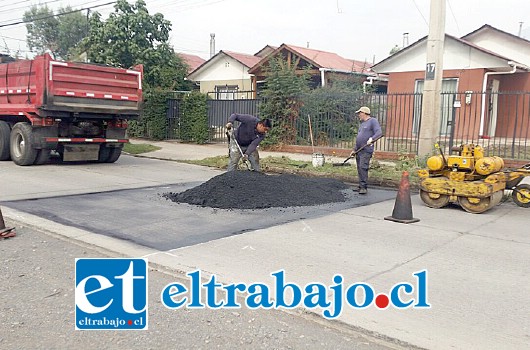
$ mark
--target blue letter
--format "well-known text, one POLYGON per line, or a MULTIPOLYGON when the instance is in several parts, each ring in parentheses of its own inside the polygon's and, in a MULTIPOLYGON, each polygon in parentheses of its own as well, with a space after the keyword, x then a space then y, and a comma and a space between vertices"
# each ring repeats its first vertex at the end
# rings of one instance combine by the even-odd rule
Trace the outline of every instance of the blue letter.
POLYGON ((301 301, 302 295, 300 288, 297 284, 291 283, 284 285, 284 270, 280 270, 280 271, 270 274, 276 278, 275 284, 276 286, 276 308, 280 307, 284 307, 288 309, 293 308, 299 305, 301 301), (289 305, 286 304, 284 299, 285 295, 285 290, 288 286, 292 289, 293 297, 292 303, 289 305))
POLYGON ((200 270, 196 270, 196 271, 186 274, 191 277, 190 289, 191 287, 190 295, 191 302, 192 303, 188 304, 188 308, 204 308, 204 306, 201 302, 201 285, 200 270))
POLYGON ((397 308, 405 308, 411 305, 413 301, 413 300, 410 301, 406 303, 402 302, 399 297, 399 289, 404 286, 404 293, 408 294, 412 293, 413 289, 412 285, 408 283, 400 283, 402 284, 397 284, 393 287, 392 288, 390 294, 390 298, 393 305, 397 308))
POLYGON ((187 291, 186 287, 179 283, 174 283, 172 284, 168 284, 162 291, 161 296, 161 300, 164 305, 168 308, 173 309, 178 308, 186 302, 187 298, 184 297, 181 301, 174 301, 173 296, 181 294, 187 291))
POLYGON ((239 308, 242 306, 238 303, 236 303, 236 290, 243 292, 246 290, 246 285, 241 283, 234 285, 234 284, 223 286, 224 290, 225 288, 227 292, 227 300, 225 306, 226 308, 230 307, 239 308))
POLYGON ((212 275, 209 282, 203 284, 203 285, 206 289, 207 297, 207 306, 213 309, 216 309, 222 307, 224 303, 221 300, 220 304, 216 304, 216 287, 222 287, 222 285, 221 284, 217 284, 215 280, 215 275, 212 275))
POLYGON ((269 290, 267 285, 259 283, 251 284, 248 288, 248 292, 251 294, 246 298, 246 303, 249 308, 253 309, 257 308, 261 306, 262 308, 267 309, 271 308, 273 304, 269 300, 269 290), (257 293, 257 287, 261 290, 257 293))
POLYGON ((347 290, 346 293, 346 299, 351 306, 355 308, 365 308, 369 306, 373 302, 374 296, 374 290, 370 285, 363 283, 352 284, 347 290), (356 291, 357 287, 362 287, 364 290, 364 303, 358 305, 356 301, 356 291))
POLYGON ((427 272, 428 271, 424 270, 414 274, 418 279, 418 301, 414 307, 430 308, 431 306, 427 301, 427 272))
POLYGON ((322 308, 330 306, 330 303, 326 299, 326 286, 318 283, 313 283, 305 286, 305 291, 307 294, 304 299, 304 306, 308 308, 314 308, 318 306, 322 307, 322 308), (317 291, 314 293, 311 292, 316 288, 317 291), (311 300, 316 297, 315 301, 311 300))
POLYGON ((329 310, 325 310, 322 315, 326 318, 333 318, 337 317, 341 314, 342 310, 342 285, 343 279, 342 275, 339 274, 334 276, 333 280, 336 285, 329 288, 333 291, 335 295, 334 300, 334 311, 333 315, 329 310))

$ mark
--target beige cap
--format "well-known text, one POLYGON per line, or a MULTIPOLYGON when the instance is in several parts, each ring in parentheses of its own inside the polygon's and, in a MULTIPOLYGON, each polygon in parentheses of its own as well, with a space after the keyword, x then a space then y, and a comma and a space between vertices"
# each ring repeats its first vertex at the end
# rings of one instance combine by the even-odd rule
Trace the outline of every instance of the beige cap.
POLYGON ((371 113, 370 109, 368 107, 364 106, 360 108, 358 108, 360 109, 355 112, 356 114, 362 112, 368 115, 372 114, 371 113))

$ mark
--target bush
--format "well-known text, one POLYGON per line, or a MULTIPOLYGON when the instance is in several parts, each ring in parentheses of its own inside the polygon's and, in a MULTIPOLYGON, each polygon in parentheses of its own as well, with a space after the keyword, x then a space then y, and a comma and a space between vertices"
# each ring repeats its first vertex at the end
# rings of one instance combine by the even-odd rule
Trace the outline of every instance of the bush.
POLYGON ((166 115, 167 111, 167 97, 168 91, 159 88, 155 88, 144 91, 144 95, 143 108, 139 120, 129 121, 128 134, 132 137, 146 137, 155 140, 162 140, 166 138, 167 128, 167 119, 166 115))
POLYGON ((207 96, 199 92, 193 92, 183 98, 181 106, 181 114, 180 137, 182 141, 193 142, 200 144, 208 143, 209 135, 210 131, 208 123, 208 117, 207 96))

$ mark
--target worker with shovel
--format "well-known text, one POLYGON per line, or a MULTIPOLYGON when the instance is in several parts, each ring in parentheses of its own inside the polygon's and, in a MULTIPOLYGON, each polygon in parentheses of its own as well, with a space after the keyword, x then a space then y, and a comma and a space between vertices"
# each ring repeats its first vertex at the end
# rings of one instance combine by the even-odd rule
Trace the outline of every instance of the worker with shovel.
POLYGON ((227 171, 231 171, 236 170, 239 160, 242 159, 247 166, 250 161, 249 170, 260 171, 259 160, 259 154, 257 148, 259 144, 265 137, 267 133, 272 127, 272 123, 270 119, 265 119, 261 120, 254 116, 246 114, 241 114, 233 113, 229 118, 226 128, 230 132, 233 127, 233 123, 236 121, 240 122, 240 126, 231 133, 230 142, 230 158, 227 171))
POLYGON ((350 155, 355 156, 359 181, 358 189, 359 194, 367 194, 367 186, 369 165, 374 151, 373 142, 382 136, 382 131, 380 125, 376 119, 371 117, 371 112, 369 108, 364 106, 355 112, 358 116, 361 122, 359 126, 355 147, 350 155))

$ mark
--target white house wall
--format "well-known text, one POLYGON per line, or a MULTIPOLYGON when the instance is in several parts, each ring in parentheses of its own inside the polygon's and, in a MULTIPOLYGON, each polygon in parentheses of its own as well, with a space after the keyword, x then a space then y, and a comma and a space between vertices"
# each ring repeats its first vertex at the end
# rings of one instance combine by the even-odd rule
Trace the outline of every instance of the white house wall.
MULTIPOLYGON (((506 61, 476 49, 457 41, 446 38, 444 44, 443 69, 448 70, 488 68, 510 68, 506 61)), ((408 49, 400 55, 399 53, 393 58, 376 66, 375 69, 378 73, 392 73, 401 72, 424 71, 427 61, 426 55, 427 41, 424 41, 408 49)))
POLYGON ((251 76, 247 73, 249 68, 229 56, 223 55, 211 62, 209 62, 207 67, 203 67, 200 73, 193 77, 193 80, 202 82, 205 81, 215 81, 238 80, 250 80, 251 76))
POLYGON ((530 42, 523 46, 521 43, 521 39, 512 37, 508 35, 494 31, 486 31, 469 36, 466 40, 475 44, 476 45, 491 51, 496 52, 517 62, 530 66, 530 42))

